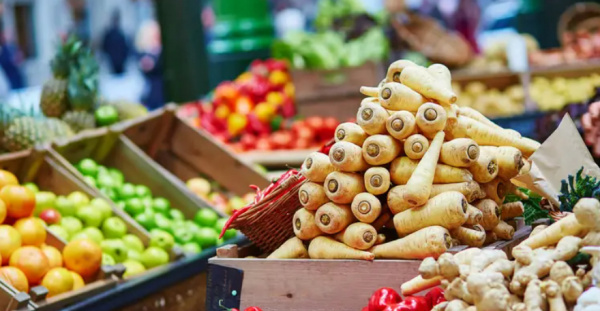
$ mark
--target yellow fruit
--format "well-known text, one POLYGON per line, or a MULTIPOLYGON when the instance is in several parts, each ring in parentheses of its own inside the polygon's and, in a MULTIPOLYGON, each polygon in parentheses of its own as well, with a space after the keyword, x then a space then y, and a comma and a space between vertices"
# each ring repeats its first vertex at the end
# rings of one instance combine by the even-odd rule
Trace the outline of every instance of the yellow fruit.
POLYGON ((15 175, 12 173, 8 171, 4 170, 0 170, 0 189, 7 185, 17 185, 19 184, 17 179, 15 175))
POLYGON ((47 272, 40 284, 48 289, 48 293, 47 297, 51 297, 63 293, 67 292, 72 290, 74 285, 74 279, 70 272, 67 269, 60 267, 54 268, 47 272))
POLYGON ((28 280, 30 285, 38 284, 50 268, 48 259, 39 248, 32 246, 24 246, 14 251, 10 257, 9 264, 10 266, 18 268, 24 273, 28 280))
POLYGON ((45 242, 46 238, 46 232, 43 221, 38 218, 31 217, 27 218, 23 218, 18 220, 13 226, 20 234, 21 236, 22 245, 26 245, 41 246, 45 242))
POLYGON ((2 224, 6 218, 7 214, 7 208, 5 203, 0 198, 0 224, 2 224))
POLYGON ((42 252, 45 254, 49 261, 50 268, 62 267, 63 263, 63 261, 62 256, 60 252, 57 248, 47 245, 43 244, 41 247, 42 252))
POLYGON ((72 271, 68 271, 70 272, 74 282, 73 281, 73 286, 72 290, 76 290, 85 286, 85 283, 83 279, 78 273, 72 271))
POLYGON ((210 192, 211 192, 211 186, 209 182, 205 179, 201 178, 197 177, 199 178, 193 178, 187 181, 186 185, 192 192, 199 196, 203 197, 207 197, 210 192))
POLYGON ((21 237, 18 231, 11 226, 5 225, 0 225, 0 256, 2 259, 2 264, 8 264, 11 254, 22 245, 21 237))
POLYGON ((78 239, 68 243, 63 250, 63 260, 65 267, 79 274, 85 278, 93 277, 96 274, 100 267, 102 259, 102 252, 100 246, 90 239, 78 239))
POLYGON ((0 279, 1 279, 13 287, 18 291, 28 293, 29 289, 29 284, 27 278, 23 272, 17 268, 13 267, 2 267, 0 270, 0 279))

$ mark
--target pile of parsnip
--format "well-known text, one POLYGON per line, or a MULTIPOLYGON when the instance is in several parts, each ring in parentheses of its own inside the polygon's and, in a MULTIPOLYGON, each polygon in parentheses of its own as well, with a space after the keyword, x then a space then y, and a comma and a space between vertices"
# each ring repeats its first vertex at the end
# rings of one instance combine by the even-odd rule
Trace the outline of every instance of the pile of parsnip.
POLYGON ((362 87, 361 92, 369 97, 363 100, 357 114, 357 123, 341 123, 335 131, 335 142, 328 155, 316 152, 309 155, 303 164, 301 173, 309 180, 299 189, 299 200, 303 206, 293 217, 294 236, 268 257, 273 258, 365 259, 382 258, 421 259, 431 256, 437 257, 455 244, 481 246, 499 239, 511 240, 515 229, 503 221, 523 214, 523 207, 521 203, 502 204, 507 193, 516 189, 509 180, 530 168, 527 158, 539 147, 539 143, 520 136, 517 132, 501 128, 473 109, 455 105, 457 97, 452 90, 450 72, 444 65, 435 64, 425 68, 404 59, 391 64, 384 79, 378 87, 362 87), (382 227, 394 228, 399 238, 385 243, 386 237, 380 234, 382 227))
POLYGON ((600 296, 597 289, 582 295, 592 282, 592 278, 600 278, 600 265, 596 265, 598 259, 595 254, 588 265, 572 267, 567 263, 585 246, 600 246, 600 201, 592 198, 584 198, 579 200, 574 209, 574 213, 549 226, 538 226, 532 232, 530 237, 514 248, 512 254, 515 260, 508 260, 506 254, 499 250, 483 250, 476 248, 470 248, 454 255, 447 253, 443 254, 436 259, 429 257, 423 260, 419 269, 420 276, 402 285, 402 291, 406 296, 439 284, 445 288, 445 297, 448 301, 435 307, 434 310, 467 310, 490 311, 512 310, 516 311, 537 310, 563 311, 570 310, 592 311, 600 309, 600 296))

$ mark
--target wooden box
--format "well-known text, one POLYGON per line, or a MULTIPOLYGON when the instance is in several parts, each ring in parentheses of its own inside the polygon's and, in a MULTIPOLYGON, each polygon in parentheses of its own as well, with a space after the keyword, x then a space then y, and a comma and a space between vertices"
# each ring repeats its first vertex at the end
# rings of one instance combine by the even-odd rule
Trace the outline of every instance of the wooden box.
POLYGON ((344 120, 355 117, 361 101, 365 97, 359 92, 360 86, 377 86, 385 75, 383 66, 379 63, 368 62, 360 66, 336 69, 337 70, 292 70, 291 74, 295 86, 296 104, 299 116, 310 116, 314 115, 335 117, 343 121, 344 120))
POLYGON ((180 179, 179 185, 192 178, 204 175, 217 182, 226 189, 237 195, 242 196, 251 191, 248 185, 253 184, 263 188, 270 184, 266 177, 241 160, 232 152, 205 132, 194 128, 175 115, 175 105, 170 105, 164 109, 154 112, 143 118, 123 123, 114 128, 115 131, 122 131, 124 135, 149 157, 154 160, 166 170, 165 174, 169 175, 169 179, 180 179))

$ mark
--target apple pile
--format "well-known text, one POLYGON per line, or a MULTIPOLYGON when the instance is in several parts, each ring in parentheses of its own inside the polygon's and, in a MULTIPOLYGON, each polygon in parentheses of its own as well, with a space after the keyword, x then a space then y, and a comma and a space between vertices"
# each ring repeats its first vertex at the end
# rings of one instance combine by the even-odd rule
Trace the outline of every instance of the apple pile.
MULTIPOLYGON (((93 280, 99 271, 102 261, 102 254, 101 247, 93 240, 82 237, 71 241, 60 251, 55 247, 46 244, 47 233, 44 222, 40 218, 32 216, 36 205, 36 197, 33 185, 20 185, 14 174, 4 170, 0 170, 0 261, 3 266, 0 270, 0 279, 14 288, 18 291, 27 293, 32 286, 41 285, 47 288, 50 297, 81 288, 89 281, 93 280)), ((53 215, 48 215, 56 219, 61 216, 53 215)))
POLYGON ((188 189, 198 196, 210 203, 214 207, 220 210, 224 213, 230 215, 232 214, 234 210, 241 209, 253 201, 256 194, 251 192, 248 193, 241 197, 240 196, 232 195, 228 196, 220 186, 214 182, 212 183, 205 178, 197 177, 191 179, 186 182, 188 189))
POLYGON ((234 230, 228 231, 223 240, 217 239, 227 219, 219 217, 216 212, 208 208, 199 209, 193 220, 186 220, 184 215, 180 210, 171 207, 170 201, 166 198, 153 196, 151 191, 146 185, 136 185, 126 182, 123 173, 114 168, 108 168, 97 163, 91 159, 82 159, 75 167, 82 173, 89 184, 99 189, 143 227, 150 232, 151 237, 157 241, 152 245, 168 250, 175 245, 190 253, 198 253, 203 249, 215 246, 237 235, 234 230))
POLYGON ((34 213, 49 225, 48 229, 65 241, 73 241, 81 239, 89 239, 99 244, 102 252, 102 265, 113 265, 121 262, 126 268, 125 277, 135 275, 157 266, 169 263, 169 256, 168 252, 174 243, 173 237, 161 231, 152 232, 149 247, 145 247, 143 243, 137 236, 127 233, 127 226, 121 218, 114 216, 110 204, 102 198, 90 198, 82 192, 76 191, 71 193, 67 196, 56 196, 53 192, 37 190, 37 186, 29 183, 27 186, 35 192, 36 202, 34 213))
POLYGON ((209 102, 198 102, 186 104, 179 110, 178 115, 188 120, 197 127, 202 128, 224 142, 228 142, 245 133, 256 135, 265 135, 279 128, 283 119, 292 117, 295 113, 294 99, 294 87, 291 81, 286 62, 269 58, 265 61, 259 60, 252 61, 249 71, 243 73, 233 81, 223 82, 216 87, 209 102))

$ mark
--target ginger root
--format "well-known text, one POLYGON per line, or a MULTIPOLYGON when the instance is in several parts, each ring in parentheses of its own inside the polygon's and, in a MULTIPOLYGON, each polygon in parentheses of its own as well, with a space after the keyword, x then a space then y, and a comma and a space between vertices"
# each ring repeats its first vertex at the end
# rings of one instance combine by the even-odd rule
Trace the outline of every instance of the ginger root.
POLYGON ((567 310, 562 294, 560 286, 554 281, 550 280, 551 281, 546 281, 541 284, 542 291, 546 296, 549 306, 549 311, 567 311, 567 310))
POLYGON ((524 298, 523 300, 526 307, 528 311, 538 311, 547 310, 547 302, 544 298, 542 294, 541 285, 541 280, 533 280, 528 284, 524 294, 524 298))
POLYGON ((445 309, 445 311, 464 311, 468 306, 469 308, 469 304, 461 300, 457 299, 450 301, 447 305, 445 309))
POLYGON ((581 282, 577 276, 571 276, 564 279, 561 283, 561 290, 564 300, 569 304, 574 304, 583 292, 583 287, 581 282))

